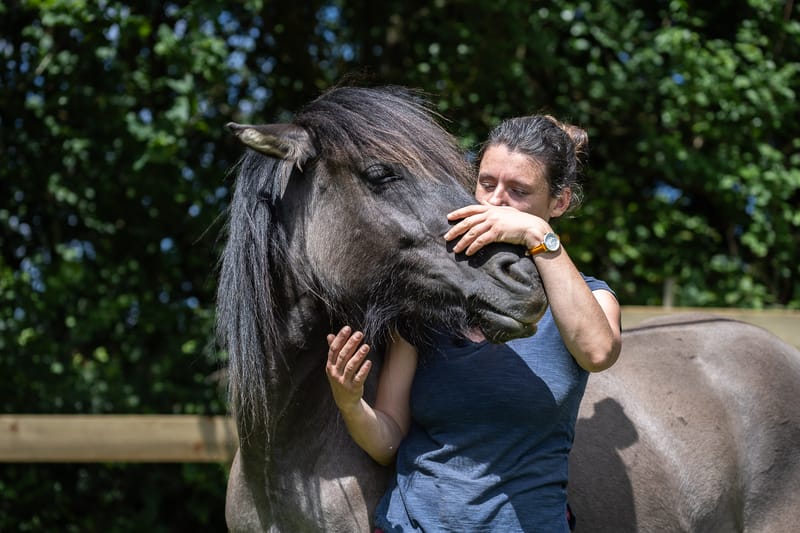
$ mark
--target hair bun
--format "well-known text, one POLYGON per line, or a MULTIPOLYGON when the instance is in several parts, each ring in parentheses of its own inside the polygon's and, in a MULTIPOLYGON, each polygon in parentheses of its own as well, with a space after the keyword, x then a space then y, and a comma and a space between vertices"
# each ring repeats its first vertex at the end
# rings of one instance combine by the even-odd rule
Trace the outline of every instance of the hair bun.
POLYGON ((574 144, 575 154, 578 159, 587 154, 589 138, 588 133, 583 129, 577 126, 560 121, 551 115, 545 115, 545 117, 552 122, 559 128, 567 134, 574 144))

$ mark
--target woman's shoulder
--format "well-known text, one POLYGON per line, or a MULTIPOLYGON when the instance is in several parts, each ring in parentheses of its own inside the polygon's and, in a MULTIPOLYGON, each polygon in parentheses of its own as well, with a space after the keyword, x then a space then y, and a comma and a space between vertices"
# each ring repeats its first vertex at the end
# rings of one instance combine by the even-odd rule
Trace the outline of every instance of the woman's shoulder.
POLYGON ((604 290, 610 292, 616 297, 616 293, 611 288, 605 281, 592 276, 589 276, 581 272, 581 275, 588 286, 592 291, 600 290, 604 290))

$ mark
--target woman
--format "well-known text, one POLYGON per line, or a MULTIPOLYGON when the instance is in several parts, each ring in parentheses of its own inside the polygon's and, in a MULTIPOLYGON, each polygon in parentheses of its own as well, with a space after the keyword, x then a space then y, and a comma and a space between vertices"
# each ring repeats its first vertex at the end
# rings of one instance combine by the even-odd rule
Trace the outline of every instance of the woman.
POLYGON ((538 268, 550 305, 533 336, 500 344, 489 344, 478 329, 463 335, 442 333, 423 354, 397 334, 385 353, 374 408, 363 399, 363 386, 371 368, 362 334, 345 327, 336 335, 328 335, 329 355, 326 369, 336 403, 354 440, 379 463, 388 464, 396 457, 396 474, 375 513, 377 531, 568 531, 567 467, 579 405, 590 372, 602 371, 615 363, 621 348, 619 304, 606 283, 580 274, 549 223, 580 204, 579 163, 588 139, 583 129, 561 123, 551 117, 539 115, 506 120, 492 131, 480 155, 475 196, 479 204, 456 210, 447 216, 457 222, 443 238, 455 241, 454 251, 472 255, 492 241, 524 245, 538 268))

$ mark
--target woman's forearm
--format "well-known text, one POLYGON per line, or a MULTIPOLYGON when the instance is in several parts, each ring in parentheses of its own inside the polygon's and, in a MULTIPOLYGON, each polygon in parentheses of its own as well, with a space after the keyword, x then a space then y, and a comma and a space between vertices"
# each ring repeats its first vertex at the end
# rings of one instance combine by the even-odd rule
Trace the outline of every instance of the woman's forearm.
POLYGON ((613 365, 619 354, 621 346, 619 319, 619 307, 614 296, 606 291, 597 291, 596 295, 589 288, 567 254, 563 246, 557 253, 536 255, 535 260, 547 292, 551 310, 565 344, 579 365, 591 372, 601 371, 613 365))
POLYGON ((377 462, 383 465, 387 465, 391 463, 396 455, 397 449, 404 435, 397 423, 388 415, 371 407, 364 399, 346 412, 341 410, 342 416, 353 440, 377 462))

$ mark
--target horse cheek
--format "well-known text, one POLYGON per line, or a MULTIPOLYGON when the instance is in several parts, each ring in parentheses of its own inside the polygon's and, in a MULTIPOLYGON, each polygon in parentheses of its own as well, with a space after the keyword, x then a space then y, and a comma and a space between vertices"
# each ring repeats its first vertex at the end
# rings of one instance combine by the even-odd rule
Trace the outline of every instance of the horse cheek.
POLYGON ((371 226, 362 220, 364 210, 356 202, 344 200, 340 191, 328 191, 321 200, 313 203, 317 206, 306 216, 305 235, 305 251, 308 266, 313 270, 313 275, 319 286, 339 296, 351 293, 354 287, 363 292, 369 270, 372 245, 370 241, 372 232, 365 230, 371 226))

